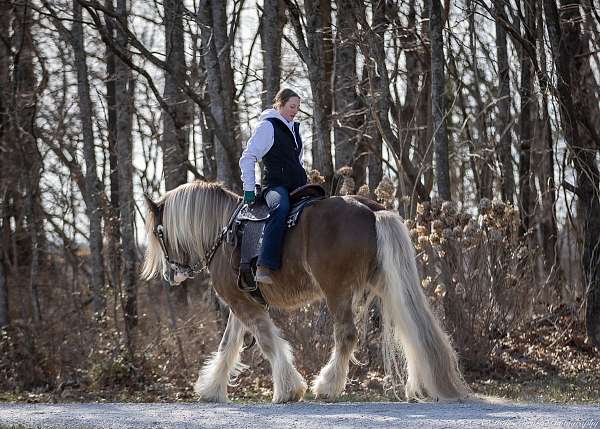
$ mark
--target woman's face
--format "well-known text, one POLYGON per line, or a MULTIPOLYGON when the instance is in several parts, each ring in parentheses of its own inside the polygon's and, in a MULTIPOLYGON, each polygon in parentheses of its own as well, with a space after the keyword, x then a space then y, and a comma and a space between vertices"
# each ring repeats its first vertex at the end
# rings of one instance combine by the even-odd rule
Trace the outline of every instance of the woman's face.
POLYGON ((291 97, 284 105, 277 108, 280 114, 288 121, 292 121, 298 112, 300 105, 300 97, 291 97))

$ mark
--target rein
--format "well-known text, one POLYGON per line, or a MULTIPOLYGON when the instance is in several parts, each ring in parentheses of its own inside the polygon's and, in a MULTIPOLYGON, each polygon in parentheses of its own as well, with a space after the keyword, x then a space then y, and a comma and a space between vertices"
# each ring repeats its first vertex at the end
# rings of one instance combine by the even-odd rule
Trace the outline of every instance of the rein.
POLYGON ((194 276, 204 271, 208 272, 209 266, 217 251, 226 236, 239 212, 244 205, 242 201, 235 209, 228 222, 217 235, 209 251, 205 253, 204 258, 192 265, 181 264, 171 259, 165 241, 164 227, 162 224, 162 212, 163 206, 160 211, 160 223, 154 229, 154 233, 160 244, 168 263, 172 271, 166 280, 170 282, 174 280, 176 274, 184 275, 188 278, 194 278, 194 276))

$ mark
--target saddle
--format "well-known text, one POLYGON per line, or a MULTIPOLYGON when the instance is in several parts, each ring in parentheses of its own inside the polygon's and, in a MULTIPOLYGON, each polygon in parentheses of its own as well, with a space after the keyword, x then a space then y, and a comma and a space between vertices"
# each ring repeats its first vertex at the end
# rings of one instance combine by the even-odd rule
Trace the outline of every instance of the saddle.
MULTIPOLYGON (((264 227, 270 215, 268 206, 257 185, 256 199, 252 205, 245 205, 238 211, 228 235, 228 242, 240 250, 240 258, 239 267, 234 267, 238 272, 238 287, 249 294, 251 298, 263 306, 267 304, 254 279, 256 270, 256 263, 261 250, 264 227)), ((301 214, 304 208, 326 197, 325 190, 318 184, 307 184, 290 193, 290 209, 287 219, 287 228, 290 229, 299 223, 301 214)))

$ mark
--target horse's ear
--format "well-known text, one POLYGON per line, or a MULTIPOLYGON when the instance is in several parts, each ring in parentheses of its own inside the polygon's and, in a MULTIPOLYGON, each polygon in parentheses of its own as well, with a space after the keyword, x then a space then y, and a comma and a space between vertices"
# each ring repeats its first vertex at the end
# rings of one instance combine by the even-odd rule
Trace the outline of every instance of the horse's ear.
POLYGON ((158 206, 147 193, 144 193, 145 202, 148 209, 155 217, 156 219, 159 215, 159 208, 158 206))

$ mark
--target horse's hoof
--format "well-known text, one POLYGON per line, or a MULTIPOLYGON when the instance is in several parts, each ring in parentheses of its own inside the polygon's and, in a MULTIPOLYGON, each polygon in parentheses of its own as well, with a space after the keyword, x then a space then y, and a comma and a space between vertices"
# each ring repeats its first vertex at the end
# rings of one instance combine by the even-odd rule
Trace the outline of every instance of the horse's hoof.
POLYGON ((311 389, 316 399, 327 402, 332 402, 336 401, 339 396, 343 393, 345 386, 345 382, 343 385, 338 383, 337 387, 330 383, 324 383, 318 379, 313 382, 311 389))
POLYGON ((208 388, 205 386, 196 386, 194 390, 196 397, 200 402, 213 403, 225 403, 229 402, 227 394, 226 389, 220 388, 208 388))
POLYGON ((301 401, 304 397, 305 393, 308 387, 304 384, 292 391, 287 393, 286 395, 282 395, 274 396, 272 402, 275 403, 280 403, 297 402, 301 401))

